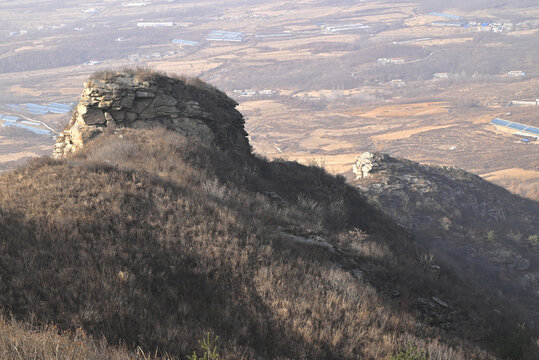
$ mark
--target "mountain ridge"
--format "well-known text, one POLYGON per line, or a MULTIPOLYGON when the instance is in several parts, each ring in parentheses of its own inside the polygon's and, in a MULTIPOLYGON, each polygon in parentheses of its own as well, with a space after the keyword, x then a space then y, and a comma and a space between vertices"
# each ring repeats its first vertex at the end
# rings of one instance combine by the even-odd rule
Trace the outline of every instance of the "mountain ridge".
MULTIPOLYGON (((469 286, 450 271, 435 269, 419 255, 416 241, 409 231, 374 206, 342 177, 330 176, 324 169, 281 160, 269 161, 244 149, 229 148, 150 121, 151 126, 130 127, 119 124, 98 130, 100 135, 86 138, 79 149, 62 154, 59 159, 41 158, 0 176, 0 247, 5 253, 0 259, 0 310, 20 322, 54 325, 62 331, 80 329, 91 338, 104 337, 109 346, 144 350, 144 354, 120 356, 142 360, 149 352, 163 358, 184 359, 197 348, 198 340, 208 333, 219 336, 219 354, 226 359, 389 359, 412 348, 423 349, 430 359, 493 359, 515 357, 532 360, 537 353, 531 336, 517 327, 519 317, 508 307, 496 312, 480 291, 469 286)), ((16 359, 18 354, 7 347, 5 359, 16 359)))

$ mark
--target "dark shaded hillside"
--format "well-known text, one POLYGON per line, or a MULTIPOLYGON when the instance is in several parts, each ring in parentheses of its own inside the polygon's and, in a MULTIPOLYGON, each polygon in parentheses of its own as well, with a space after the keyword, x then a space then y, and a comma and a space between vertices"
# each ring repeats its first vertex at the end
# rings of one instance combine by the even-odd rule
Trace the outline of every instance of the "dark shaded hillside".
POLYGON ((425 165, 404 159, 397 159, 381 153, 365 153, 360 158, 364 162, 363 169, 372 168, 365 178, 356 179, 355 183, 369 199, 398 222, 413 230, 421 249, 433 257, 433 262, 459 276, 474 287, 482 290, 486 296, 509 304, 514 309, 519 311, 521 319, 530 328, 539 333, 539 227, 539 203, 512 194, 506 190, 475 175, 454 167, 425 165))
POLYGON ((448 274, 436 274, 420 267, 409 234, 368 205, 358 192, 345 184, 344 179, 331 177, 320 168, 279 161, 271 163, 246 154, 225 153, 164 130, 121 130, 106 132, 75 158, 64 160, 42 159, 0 177, 0 249, 0 305, 5 313, 24 320, 58 324, 61 329, 83 329, 99 338, 103 334, 110 343, 161 351, 183 358, 198 346, 196 341, 207 332, 219 335, 221 356, 225 359, 253 358, 384 359, 412 341, 428 351, 431 359, 494 358, 490 350, 499 349, 504 331, 512 328, 511 322, 486 307, 481 296, 466 288, 448 274), (433 295, 446 300, 450 307, 418 305, 418 298, 427 303, 433 295), (479 340, 492 339, 478 347, 479 340))

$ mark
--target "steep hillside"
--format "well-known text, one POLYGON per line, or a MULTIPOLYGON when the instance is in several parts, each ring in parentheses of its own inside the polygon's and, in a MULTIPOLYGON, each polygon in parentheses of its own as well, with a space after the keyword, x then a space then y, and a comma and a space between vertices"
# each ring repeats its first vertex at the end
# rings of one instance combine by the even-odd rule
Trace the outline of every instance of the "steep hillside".
POLYGON ((423 250, 434 256, 434 262, 447 268, 475 287, 480 288, 490 297, 506 302, 519 311, 528 327, 539 331, 539 203, 513 195, 504 189, 463 170, 452 167, 423 165, 404 159, 397 159, 381 153, 364 153, 358 160, 354 170, 357 175, 355 183, 368 197, 396 221, 413 230, 423 250))
MULTIPOLYGON (((81 342, 81 348, 91 349, 103 336, 111 347, 121 344, 129 350, 116 350, 103 344, 92 349, 111 353, 102 359, 146 358, 142 352, 182 359, 199 348, 197 341, 208 333, 219 336, 218 349, 222 359, 388 359, 411 346, 425 351, 430 359, 454 359, 537 358, 531 338, 517 327, 518 320, 510 308, 492 301, 448 271, 438 271, 426 266, 410 233, 368 203, 358 190, 346 184, 344 177, 331 177, 321 168, 283 161, 270 162, 238 147, 170 130, 168 116, 152 121, 152 129, 134 129, 118 123, 101 127, 98 134, 84 140, 83 145, 57 159, 43 158, 0 176, 0 308, 4 314, 39 327, 30 331, 25 325, 0 323, 0 346, 5 346, 5 359, 36 358, 13 351, 21 343, 41 350, 34 340, 41 334, 45 349, 55 342, 66 344, 81 342), (53 329, 70 330, 71 334, 55 337, 53 329), (40 331, 42 324, 56 324, 52 330, 40 331)), ((95 359, 89 350, 65 357, 95 359)), ((202 109, 209 112, 214 99, 206 97, 202 109)), ((213 120, 222 125, 217 113, 213 120)), ((68 133, 78 119, 65 129, 68 133)))

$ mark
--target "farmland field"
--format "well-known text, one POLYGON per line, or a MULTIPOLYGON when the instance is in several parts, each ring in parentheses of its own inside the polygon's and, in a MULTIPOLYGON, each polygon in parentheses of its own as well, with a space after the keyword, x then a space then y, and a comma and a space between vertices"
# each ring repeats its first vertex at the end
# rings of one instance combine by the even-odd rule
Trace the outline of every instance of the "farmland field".
POLYGON ((285 1, 229 1, 225 6, 215 1, 153 1, 141 6, 127 6, 129 2, 108 0, 86 6, 74 1, 56 2, 45 0, 36 5, 30 1, 19 1, 0 6, 0 49, 0 114, 25 117, 42 122, 52 129, 51 135, 38 137, 0 125, 0 161, 5 162, 50 153, 56 135, 69 120, 69 114, 32 115, 11 110, 10 104, 76 103, 84 82, 91 73, 100 69, 140 66, 200 78, 218 87, 238 101, 255 151, 270 158, 279 157, 307 162, 318 161, 331 171, 351 177, 351 165, 362 151, 380 151, 422 162, 454 165, 469 170, 524 196, 538 199, 539 142, 522 143, 519 136, 498 132, 489 122, 497 116, 539 127, 536 107, 506 107, 511 100, 539 98, 539 71, 535 60, 539 57, 539 10, 530 1, 515 1, 501 6, 471 6, 463 1, 446 8, 438 1, 397 2, 379 1, 296 1, 292 7, 285 1), (206 40, 212 30, 240 32, 243 40, 235 42, 206 40), (430 15, 432 11, 458 15, 463 26, 434 25, 439 22, 450 24, 451 19, 430 15), (139 27, 139 22, 153 22, 163 26, 139 27), (183 39, 196 45, 174 44, 172 39, 183 39), (524 76, 508 77, 508 71, 522 71, 524 76), (447 74, 440 79, 432 78, 435 73, 447 74), (386 64, 378 59, 398 59, 386 64), (338 31, 344 25, 352 28, 338 31))

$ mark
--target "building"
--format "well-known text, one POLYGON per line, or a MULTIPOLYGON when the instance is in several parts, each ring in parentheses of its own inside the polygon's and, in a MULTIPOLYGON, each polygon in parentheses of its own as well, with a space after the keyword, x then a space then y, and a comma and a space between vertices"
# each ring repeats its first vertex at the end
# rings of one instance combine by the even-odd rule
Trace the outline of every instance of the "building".
POLYGON ((526 75, 524 71, 520 71, 521 70, 517 71, 510 71, 506 74, 510 77, 522 77, 526 75))
POLYGON ((539 128, 502 119, 498 118, 493 119, 490 123, 495 126, 498 130, 502 131, 516 135, 532 137, 539 140, 539 128))
POLYGON ((386 65, 387 64, 405 64, 405 63, 404 59, 400 58, 378 58, 377 61, 378 64, 386 65))
POLYGON ((186 40, 178 39, 173 39, 172 42, 176 44, 191 46, 194 46, 199 44, 199 42, 186 40))
POLYGON ((10 37, 17 36, 25 35, 29 32, 26 30, 21 30, 19 31, 13 31, 9 33, 9 35, 10 37))
POLYGON ((404 59, 400 58, 393 58, 389 59, 389 61, 391 64, 405 64, 405 63, 404 59))
POLYGON ((434 73, 433 75, 433 79, 437 80, 440 79, 447 79, 449 78, 449 74, 447 73, 434 73))
POLYGON ((331 25, 322 25, 321 27, 325 32, 332 33, 337 33, 345 31, 359 30, 370 29, 370 26, 359 23, 358 23, 353 24, 331 25))
POLYGON ((265 39, 266 38, 270 39, 273 38, 289 37, 293 35, 292 33, 271 33, 269 34, 261 34, 255 35, 255 38, 265 39))
POLYGON ((132 62, 136 62, 140 60, 140 54, 132 54, 128 56, 128 60, 132 62))
POLYGON ((433 26, 446 27, 464 27, 468 24, 465 23, 449 22, 435 22, 431 23, 433 26))
POLYGON ((172 27, 176 25, 174 22, 138 22, 137 25, 137 27, 147 28, 148 27, 172 27))
POLYGON ((151 2, 149 1, 144 1, 142 2, 136 2, 126 3, 122 3, 122 6, 127 7, 140 7, 145 6, 151 4, 151 2))
POLYGON ((416 42, 420 42, 432 40, 431 38, 417 38, 419 39, 414 39, 399 41, 393 41, 393 44, 400 45, 418 43, 416 42))
POLYGON ((238 42, 242 42, 245 35, 241 32, 222 31, 220 30, 214 30, 207 36, 206 40, 211 41, 217 41, 238 42))
POLYGON ((509 106, 535 106, 539 104, 538 101, 539 99, 535 99, 537 100, 512 100, 509 104, 509 106))
POLYGON ((405 82, 401 79, 395 79, 390 81, 390 84, 392 88, 402 88, 406 86, 405 82))
POLYGON ((428 14, 432 16, 447 18, 448 19, 457 20, 461 19, 461 16, 448 14, 435 12, 432 12, 428 14))

